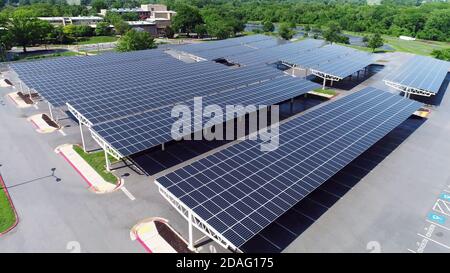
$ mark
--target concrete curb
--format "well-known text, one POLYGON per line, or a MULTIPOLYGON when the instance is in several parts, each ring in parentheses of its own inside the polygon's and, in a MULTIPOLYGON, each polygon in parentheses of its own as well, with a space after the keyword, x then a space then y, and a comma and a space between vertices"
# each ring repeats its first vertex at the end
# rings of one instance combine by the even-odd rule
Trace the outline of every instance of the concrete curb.
POLYGON ((18 213, 17 212, 10 196, 6 186, 4 182, 3 178, 0 174, 0 185, 3 189, 9 202, 12 209, 15 215, 15 220, 14 224, 5 231, 0 233, 0 237, 4 236, 6 234, 16 227, 18 225, 19 221, 18 213))
MULTIPOLYGON (((121 180, 120 178, 118 183, 112 190, 108 191, 102 191, 98 190, 96 186, 91 182, 89 180, 75 165, 60 149, 60 147, 67 145, 69 145, 74 146, 70 144, 64 144, 59 146, 55 149, 55 153, 60 154, 64 159, 83 179, 88 185, 88 189, 92 192, 98 194, 102 194, 111 193, 116 191, 121 188, 124 184, 122 178, 121 180)), ((110 182, 106 182, 104 183, 108 183, 110 182)))

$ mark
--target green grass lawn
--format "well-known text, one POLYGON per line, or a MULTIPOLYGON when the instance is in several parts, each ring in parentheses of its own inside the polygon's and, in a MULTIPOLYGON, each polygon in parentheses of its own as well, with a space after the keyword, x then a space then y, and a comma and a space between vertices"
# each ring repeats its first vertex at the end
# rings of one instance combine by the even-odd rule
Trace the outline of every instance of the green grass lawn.
POLYGON ((118 40, 118 37, 114 36, 94 36, 90 37, 86 37, 88 38, 85 40, 78 41, 77 44, 81 45, 88 44, 92 44, 103 43, 114 42, 118 40))
POLYGON ((338 93, 334 90, 330 89, 326 89, 316 88, 318 89, 314 89, 313 91, 319 93, 328 95, 332 95, 333 96, 337 94, 338 93))
MULTIPOLYGON (((444 42, 433 41, 421 40, 409 41, 398 39, 400 38, 384 35, 383 34, 384 43, 389 45, 397 51, 406 52, 421 55, 426 55, 426 56, 430 55, 433 50, 438 49, 438 50, 450 47, 450 43, 444 42)), ((352 35, 358 36, 362 36, 366 33, 361 33, 345 31, 345 33, 352 35)), ((359 49, 363 49, 365 47, 358 47, 359 49)))
POLYGON ((26 56, 22 56, 18 55, 16 60, 32 60, 49 58, 58 57, 73 56, 82 55, 78 53, 71 51, 65 51, 65 52, 45 54, 41 54, 26 56))
MULTIPOLYGON (((113 184, 117 184, 117 177, 115 176, 111 173, 106 170, 105 161, 104 151, 93 152, 89 153, 84 152, 82 148, 78 146, 74 145, 73 148, 92 168, 96 170, 99 175, 106 181, 111 183, 113 184)), ((109 158, 110 162, 114 162, 115 160, 110 155, 109 158)))
POLYGON ((4 191, 0 184, 0 233, 5 231, 9 228, 15 223, 16 219, 14 212, 4 191))
POLYGON ((369 52, 380 53, 387 52, 391 52, 393 51, 388 51, 381 49, 375 49, 375 51, 374 51, 370 48, 361 46, 346 44, 337 43, 340 45, 341 45, 349 47, 363 51, 369 52))

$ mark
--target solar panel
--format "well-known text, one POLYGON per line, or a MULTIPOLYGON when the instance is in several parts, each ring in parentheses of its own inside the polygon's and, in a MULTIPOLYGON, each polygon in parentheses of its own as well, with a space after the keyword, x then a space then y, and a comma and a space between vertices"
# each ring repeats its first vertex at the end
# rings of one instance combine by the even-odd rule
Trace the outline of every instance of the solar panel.
POLYGON ((105 53, 93 56, 78 56, 64 57, 52 59, 18 63, 11 64, 10 67, 20 75, 29 74, 44 74, 55 71, 61 71, 74 70, 81 68, 90 67, 114 63, 128 62, 151 58, 163 58, 167 56, 162 50, 154 49, 149 50, 145 50, 121 53, 116 52, 112 53, 105 53))
POLYGON ((410 60, 397 70, 389 74, 384 80, 398 83, 405 86, 421 89, 437 94, 450 68, 450 62, 435 59, 430 57, 419 56, 415 56, 410 60))
POLYGON ((230 62, 239 64, 244 65, 250 65, 260 63, 273 63, 284 59, 289 56, 297 54, 303 51, 309 51, 322 46, 324 41, 310 39, 307 39, 297 42, 280 45, 275 47, 266 48, 248 53, 229 56, 223 57, 230 62))
MULTIPOLYGON (((114 119, 136 114, 140 112, 165 106, 190 99, 196 96, 203 96, 236 88, 266 80, 282 76, 282 72, 271 67, 266 66, 248 67, 233 69, 229 69, 215 73, 202 73, 197 76, 193 75, 183 80, 180 76, 170 80, 161 81, 151 84, 134 86, 125 90, 121 89, 90 97, 88 100, 84 99, 69 101, 69 104, 87 119, 94 124, 114 119), (217 81, 218 77, 220 77, 220 82, 217 81)), ((189 75, 194 71, 188 71, 189 75)))
MULTIPOLYGON (((171 117, 172 106, 164 108, 117 120, 108 122, 93 126, 93 130, 107 142, 124 156, 127 156, 172 140, 171 129, 172 125, 178 118, 171 117)), ((320 86, 314 83, 302 79, 285 76, 276 79, 236 90, 219 93, 203 97, 203 105, 210 105, 214 104, 218 105, 224 109, 226 105, 272 105, 301 95, 320 86)), ((192 109, 192 101, 186 104, 192 109)), ((198 122, 198 117, 193 117, 193 120, 198 122)))
POLYGON ((328 62, 316 66, 310 67, 320 71, 327 74, 335 76, 340 78, 344 78, 358 71, 363 69, 373 63, 373 55, 368 53, 360 52, 356 52, 348 54, 344 59, 342 58, 334 59, 328 62))
POLYGON ((164 188, 193 212, 194 216, 203 220, 207 225, 233 245, 238 248, 310 193, 333 175, 406 119, 415 111, 421 107, 420 103, 373 88, 366 88, 280 125, 279 147, 269 152, 261 152, 260 141, 245 140, 157 179, 156 183, 164 188))
POLYGON ((226 76, 230 69, 220 64, 216 64, 211 62, 205 62, 188 64, 179 62, 172 58, 167 61, 146 61, 147 65, 140 66, 134 65, 115 67, 106 67, 80 70, 76 73, 65 72, 61 73, 52 73, 52 75, 38 76, 33 78, 25 76, 22 81, 29 87, 34 89, 54 106, 63 106, 66 102, 79 99, 83 99, 87 100, 92 97, 123 90, 138 88, 145 90, 158 83, 163 82, 169 83, 176 82, 180 83, 182 80, 193 79, 210 76, 216 74, 216 76, 223 72, 226 76))
POLYGON ((193 53, 202 52, 208 50, 214 50, 227 47, 245 44, 249 44, 265 40, 274 40, 275 38, 269 36, 263 35, 257 34, 259 35, 252 35, 235 38, 225 39, 227 40, 212 41, 201 43, 185 45, 172 46, 173 49, 180 51, 183 51, 197 55, 193 53))

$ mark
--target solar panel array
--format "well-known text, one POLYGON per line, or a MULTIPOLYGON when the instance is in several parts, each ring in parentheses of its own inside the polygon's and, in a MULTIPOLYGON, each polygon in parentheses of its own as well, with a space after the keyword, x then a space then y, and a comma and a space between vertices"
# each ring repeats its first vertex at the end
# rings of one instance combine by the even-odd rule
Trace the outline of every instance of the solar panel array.
POLYGON ((386 80, 410 87, 425 90, 437 94, 450 68, 450 62, 445 61, 423 56, 415 56, 410 60, 397 70, 389 74, 384 80, 386 80))
POLYGON ((346 77, 367 66, 373 62, 373 55, 368 53, 363 52, 345 46, 335 45, 328 45, 314 50, 301 52, 298 54, 286 57, 281 61, 308 69, 315 69, 328 74, 342 78, 346 77))
MULTIPOLYGON (((192 75, 183 80, 180 76, 166 80, 167 77, 158 77, 158 81, 150 84, 137 86, 132 88, 128 88, 125 93, 123 88, 103 94, 92 96, 88 100, 84 99, 69 100, 69 104, 76 109, 87 119, 94 124, 123 117, 145 111, 169 105, 187 100, 197 96, 203 96, 236 88, 266 80, 282 76, 282 72, 267 66, 249 66, 236 69, 227 68, 213 73, 212 72, 195 75, 192 70, 187 71, 187 75, 192 75), (220 83, 217 82, 220 77, 220 83)), ((193 69, 197 66, 193 64, 193 69)))
POLYGON ((227 59, 230 62, 239 64, 244 65, 251 65, 261 63, 273 63, 284 59, 290 56, 294 56, 302 52, 308 52, 312 50, 320 47, 324 45, 324 42, 320 40, 306 39, 301 41, 293 43, 287 43, 276 47, 266 48, 250 52, 250 53, 234 55, 230 56, 228 55, 223 58, 227 59))
POLYGON ((261 152, 260 141, 245 140, 223 150, 157 179, 157 183, 166 189, 189 208, 217 232, 238 248, 319 186, 364 151, 405 120, 415 111, 421 107, 420 103, 396 95, 372 88, 366 88, 285 123, 280 126, 279 147, 269 152, 261 152))
POLYGON ((93 56, 88 56, 81 58, 80 56, 62 57, 55 59, 42 60, 29 62, 15 63, 9 66, 21 75, 28 74, 41 74, 57 71, 62 71, 75 70, 79 68, 97 66, 112 63, 119 63, 126 61, 140 60, 150 58, 167 57, 163 50, 152 49, 150 50, 145 50, 121 53, 105 53, 93 56))
MULTIPOLYGON (((163 108, 100 124, 93 126, 94 130, 113 147, 124 156, 127 156, 169 141, 174 140, 171 131, 172 126, 178 118, 171 117, 172 106, 163 108)), ((231 91, 213 94, 203 98, 203 105, 217 105, 224 109, 226 105, 272 105, 293 98, 320 87, 320 85, 302 79, 283 76, 282 77, 272 80, 231 91)), ((203 126, 204 122, 200 123, 201 117, 192 116, 192 120, 193 128, 197 128, 195 124, 203 126)), ((193 102, 186 102, 186 105, 193 109, 193 102)), ((246 113, 239 113, 236 117, 244 115, 246 113)), ((228 120, 225 116, 223 122, 228 120)), ((184 135, 176 135, 181 137, 184 135)))
POLYGON ((181 52, 185 52, 208 60, 212 60, 225 57, 226 56, 230 56, 248 53, 261 49, 275 47, 286 42, 279 39, 263 35, 254 35, 250 36, 247 36, 220 41, 216 41, 198 44, 194 44, 177 46, 173 46, 172 49, 181 52))
POLYGON ((257 34, 259 35, 253 35, 216 41, 212 41, 204 43, 191 44, 185 45, 173 45, 172 48, 176 50, 181 51, 192 53, 192 54, 209 50, 214 50, 222 48, 230 47, 264 41, 267 40, 274 40, 274 38, 269 36, 263 35, 257 34))
POLYGON ((230 69, 221 65, 210 62, 194 63, 185 63, 166 55, 166 58, 150 59, 145 59, 140 61, 130 62, 123 62, 116 64, 106 64, 102 66, 94 67, 86 67, 71 71, 65 71, 53 72, 49 74, 29 75, 26 74, 20 77, 27 86, 36 90, 55 107, 62 106, 67 102, 79 99, 87 100, 92 96, 105 94, 117 91, 130 89, 138 87, 144 90, 158 82, 180 82, 184 79, 205 74, 221 73, 230 69))

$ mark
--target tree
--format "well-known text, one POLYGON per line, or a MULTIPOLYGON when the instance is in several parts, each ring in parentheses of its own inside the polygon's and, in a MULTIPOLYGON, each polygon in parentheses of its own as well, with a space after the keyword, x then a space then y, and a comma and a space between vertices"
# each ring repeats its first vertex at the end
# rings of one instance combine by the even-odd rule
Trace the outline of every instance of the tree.
POLYGON ((263 23, 263 31, 266 32, 273 32, 275 28, 274 24, 272 22, 268 21, 267 21, 263 23))
POLYGON ((174 34, 175 34, 172 28, 170 27, 172 26, 166 26, 165 29, 165 34, 167 38, 174 38, 174 34))
POLYGON ((102 9, 106 9, 108 6, 104 0, 93 0, 91 3, 92 8, 98 13, 102 9))
POLYGON ((380 47, 383 46, 383 40, 380 34, 378 33, 376 33, 370 37, 367 43, 368 47, 372 49, 373 53, 375 50, 375 49, 380 47))
POLYGON ((207 33, 207 29, 205 25, 203 24, 198 24, 200 25, 196 25, 194 29, 195 33, 197 34, 197 38, 203 38, 207 33))
POLYGON ((369 37, 366 35, 365 34, 362 38, 362 42, 367 45, 368 41, 369 41, 369 37))
POLYGON ((129 24, 123 20, 117 20, 113 22, 113 24, 116 34, 121 35, 125 34, 130 28, 129 24))
POLYGON ((155 48, 156 46, 154 43, 154 39, 147 32, 143 31, 138 31, 131 29, 124 35, 120 38, 117 44, 117 50, 121 52, 140 50, 155 48))
POLYGON ((107 36, 111 35, 111 31, 110 24, 107 22, 100 22, 96 24, 95 34, 98 36, 107 36))
POLYGON ((292 39, 293 35, 294 35, 294 31, 290 28, 288 24, 284 23, 282 23, 279 27, 278 33, 283 39, 288 40, 292 39))
POLYGON ((340 37, 341 29, 339 25, 335 22, 330 22, 327 27, 323 33, 323 36, 325 40, 331 43, 335 43, 340 41, 340 37))
POLYGON ((450 61, 450 48, 445 48, 447 49, 437 50, 433 50, 431 54, 433 56, 438 59, 444 60, 446 61, 450 61))
POLYGON ((1 62, 6 60, 6 56, 7 50, 11 49, 12 45, 12 36, 10 32, 8 30, 8 17, 1 14, 0 19, 0 58, 1 62))
POLYGON ((176 8, 177 14, 173 17, 171 25, 176 32, 183 32, 188 34, 194 31, 195 26, 203 23, 203 20, 201 16, 198 8, 184 4, 181 4, 176 8))
POLYGON ((42 43, 49 35, 52 31, 53 27, 47 21, 40 20, 33 16, 29 11, 23 10, 16 10, 13 14, 8 25, 8 29, 12 37, 13 43, 22 46, 24 52, 26 52, 26 47, 29 46, 34 45, 38 43, 42 43))
POLYGON ((233 31, 232 27, 222 20, 208 20, 206 24, 206 28, 208 33, 211 37, 215 37, 218 39, 224 39, 229 38, 233 31))

